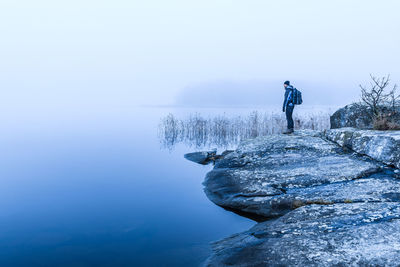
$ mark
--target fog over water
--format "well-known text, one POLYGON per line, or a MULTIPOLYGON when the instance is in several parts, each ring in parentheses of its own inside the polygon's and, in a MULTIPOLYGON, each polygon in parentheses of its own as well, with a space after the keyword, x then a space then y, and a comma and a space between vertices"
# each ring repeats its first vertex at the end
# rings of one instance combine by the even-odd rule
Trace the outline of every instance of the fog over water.
POLYGON ((0 112, 0 193, 1 199, 0 266, 198 266, 210 255, 210 242, 250 228, 255 222, 222 209, 209 201, 203 191, 202 181, 212 166, 198 166, 184 159, 182 154, 212 147, 220 149, 234 148, 241 139, 276 132, 285 125, 281 107, 283 100, 283 81, 290 80, 303 94, 304 105, 295 109, 297 128, 327 129, 331 107, 341 106, 359 99, 358 83, 368 83, 370 73, 380 76, 391 73, 392 81, 400 83, 398 44, 400 40, 398 32, 400 3, 396 0, 339 0, 335 1, 299 0, 265 1, 206 0, 198 1, 176 0, 76 0, 64 1, 42 0, 1 0, 0 5, 0 112), (173 138, 158 135, 160 124, 169 114, 184 127, 173 128, 170 123, 164 124, 173 138), (305 116, 306 107, 322 106, 305 116), (204 123, 205 132, 198 132, 198 122, 204 123))
POLYGON ((280 101, 282 82, 287 79, 303 90, 313 104, 327 101, 331 104, 345 104, 359 97, 358 84, 368 82, 370 72, 380 76, 391 72, 393 81, 400 82, 398 43, 400 39, 398 33, 399 17, 397 13, 400 5, 396 0, 375 1, 371 0, 333 1, 297 0, 269 1, 255 0, 249 1, 215 0, 193 1, 174 0, 168 1, 89 0, 53 1, 5 0, 0 2, 0 31, 2 35, 0 68, 1 106, 2 110, 18 105, 19 109, 46 107, 51 110, 88 107, 93 108, 138 104, 143 105, 189 104, 205 105, 205 95, 200 102, 197 98, 203 92, 209 96, 212 105, 240 105, 243 98, 246 104, 254 102, 261 104, 258 95, 269 96, 273 98, 270 102, 280 101))

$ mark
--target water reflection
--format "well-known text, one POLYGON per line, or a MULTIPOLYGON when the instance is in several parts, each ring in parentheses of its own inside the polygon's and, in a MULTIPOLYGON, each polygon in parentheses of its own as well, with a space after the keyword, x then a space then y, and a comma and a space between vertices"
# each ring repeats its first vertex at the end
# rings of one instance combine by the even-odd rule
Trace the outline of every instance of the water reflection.
MULTIPOLYGON (((205 117, 198 113, 191 114, 184 119, 178 118, 171 113, 161 119, 159 125, 159 137, 163 148, 172 150, 176 144, 182 143, 190 147, 200 148, 204 147, 215 146, 222 148, 231 147, 238 144, 241 140, 271 134, 280 133, 286 128, 286 121, 285 116, 281 114, 254 111, 247 115, 239 115, 235 116, 219 115, 205 117)), ((330 125, 329 112, 320 112, 318 113, 298 114, 294 115, 295 129, 307 129, 320 130, 329 129, 330 125)))

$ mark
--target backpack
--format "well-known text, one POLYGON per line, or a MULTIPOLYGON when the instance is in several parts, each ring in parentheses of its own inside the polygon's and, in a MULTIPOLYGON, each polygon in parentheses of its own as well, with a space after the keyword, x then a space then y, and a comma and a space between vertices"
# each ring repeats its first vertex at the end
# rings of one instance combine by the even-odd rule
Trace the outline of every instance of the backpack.
POLYGON ((303 100, 302 102, 302 95, 300 91, 295 88, 293 90, 293 96, 292 100, 294 105, 298 105, 302 104, 303 100))

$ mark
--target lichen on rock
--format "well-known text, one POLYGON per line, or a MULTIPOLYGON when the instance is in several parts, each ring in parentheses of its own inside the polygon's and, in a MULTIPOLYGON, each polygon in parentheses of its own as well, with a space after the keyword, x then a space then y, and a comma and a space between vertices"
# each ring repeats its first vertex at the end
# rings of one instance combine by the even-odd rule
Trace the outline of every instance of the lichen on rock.
MULTIPOLYGON (((236 151, 216 163, 214 169, 208 173, 204 182, 206 194, 213 202, 220 206, 256 214, 268 218, 280 216, 294 209, 300 198, 303 203, 312 202, 322 198, 326 188, 320 186, 335 183, 345 183, 371 174, 380 170, 380 165, 368 159, 344 151, 336 145, 321 138, 314 132, 299 132, 292 136, 276 135, 262 137, 242 142, 236 151), (308 192, 311 187, 313 194, 306 194, 301 192, 308 192)), ((336 198, 332 196, 328 201, 336 198)))
POLYGON ((205 264, 209 266, 397 266, 400 253, 400 180, 396 178, 398 171, 387 165, 396 165, 400 136, 395 133, 377 133, 373 131, 362 131, 350 128, 322 132, 306 131, 299 131, 292 135, 271 135, 243 141, 236 150, 217 160, 213 170, 208 173, 204 182, 205 192, 212 202, 227 209, 258 218, 259 223, 248 231, 234 235, 213 244, 214 252, 205 264))
POLYGON ((337 129, 326 130, 323 135, 329 140, 334 142, 343 147, 346 147, 360 154, 369 156, 370 157, 377 161, 400 168, 400 131, 387 131, 365 130, 361 130, 353 128, 341 128, 337 129))

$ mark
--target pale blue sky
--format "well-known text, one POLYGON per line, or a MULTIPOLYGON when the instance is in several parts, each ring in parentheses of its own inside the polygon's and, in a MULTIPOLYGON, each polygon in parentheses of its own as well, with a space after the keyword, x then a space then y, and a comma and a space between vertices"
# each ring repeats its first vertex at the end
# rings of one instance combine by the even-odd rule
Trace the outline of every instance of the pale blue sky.
MULTIPOLYGON (((186 88, 206 83, 218 82, 241 83, 256 81, 283 81, 287 79, 304 84, 327 84, 328 95, 336 88, 336 93, 350 100, 358 96, 357 84, 368 80, 369 73, 383 74, 391 73, 394 82, 400 83, 399 24, 400 2, 395 0, 372 1, 368 0, 303 1, 289 0, 272 1, 260 0, 211 0, 191 1, 187 0, 105 1, 72 0, 61 1, 1 0, 0 5, 0 84, 1 90, 0 103, 3 107, 30 107, 68 108, 72 106, 99 105, 173 104, 186 88)), ((279 88, 266 88, 266 90, 281 90, 279 83, 279 88)))

